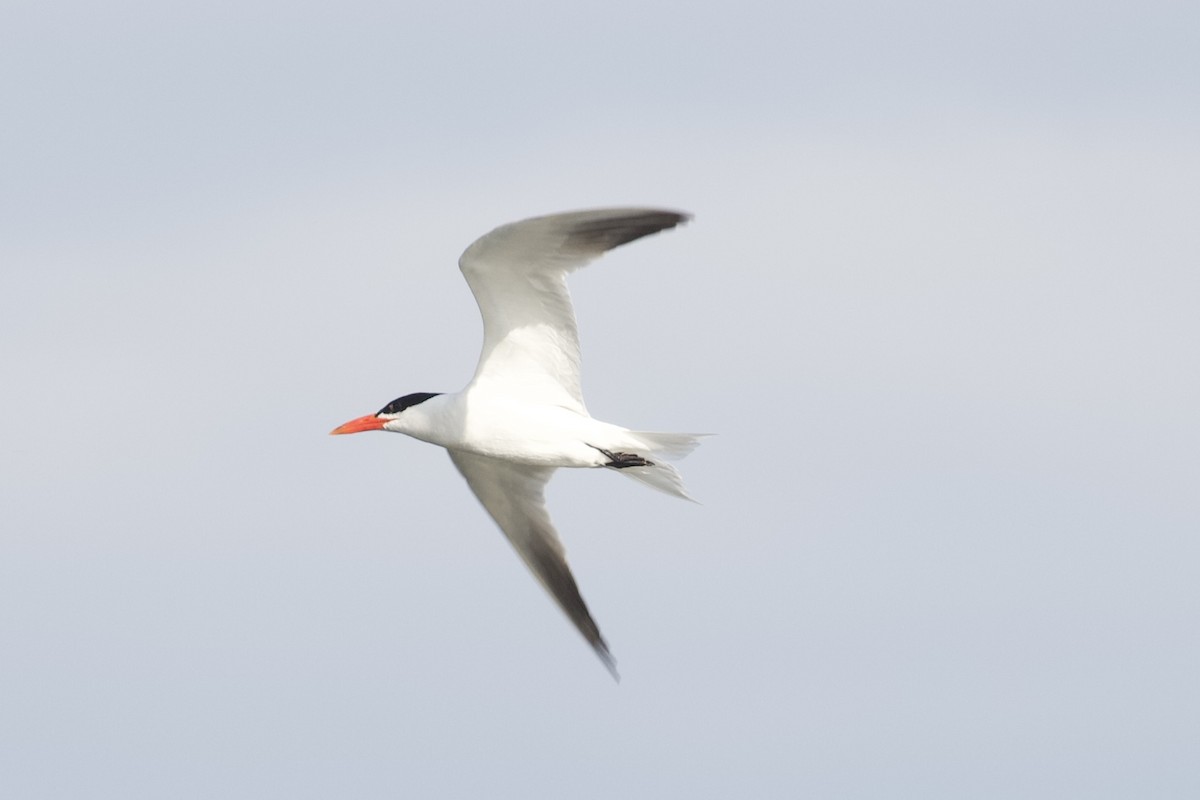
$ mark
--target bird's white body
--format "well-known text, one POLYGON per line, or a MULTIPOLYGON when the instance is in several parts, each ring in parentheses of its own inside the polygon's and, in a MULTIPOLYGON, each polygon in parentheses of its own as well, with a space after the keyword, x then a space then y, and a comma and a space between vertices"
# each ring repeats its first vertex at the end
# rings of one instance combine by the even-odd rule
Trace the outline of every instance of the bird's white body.
POLYGON ((461 392, 450 394, 420 393, 399 398, 378 412, 342 425, 335 434, 380 429, 404 434, 446 448, 452 460, 522 558, 611 670, 614 662, 578 591, 544 504, 544 487, 556 468, 609 468, 673 495, 688 498, 677 471, 663 459, 683 457, 699 443, 696 435, 635 431, 591 418, 583 402, 577 327, 565 279, 568 274, 608 250, 686 221, 686 214, 652 209, 601 209, 540 217, 502 226, 474 242, 460 257, 461 269, 479 305, 484 324, 484 343, 474 378, 461 392))
POLYGON ((601 451, 657 453, 664 449, 662 444, 647 436, 591 417, 585 413, 557 406, 533 404, 469 387, 462 392, 439 395, 409 409, 400 417, 384 424, 384 429, 447 448, 531 466, 584 468, 604 466, 610 459, 601 451))

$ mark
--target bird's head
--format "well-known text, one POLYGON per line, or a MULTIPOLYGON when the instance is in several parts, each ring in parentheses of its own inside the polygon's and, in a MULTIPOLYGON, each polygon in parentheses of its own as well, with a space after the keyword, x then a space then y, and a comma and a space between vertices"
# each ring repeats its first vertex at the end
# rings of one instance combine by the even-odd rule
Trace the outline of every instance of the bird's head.
POLYGON ((384 406, 379 412, 354 419, 334 429, 330 435, 346 434, 374 430, 385 430, 406 433, 405 411, 441 394, 424 392, 406 395, 396 399, 384 406))

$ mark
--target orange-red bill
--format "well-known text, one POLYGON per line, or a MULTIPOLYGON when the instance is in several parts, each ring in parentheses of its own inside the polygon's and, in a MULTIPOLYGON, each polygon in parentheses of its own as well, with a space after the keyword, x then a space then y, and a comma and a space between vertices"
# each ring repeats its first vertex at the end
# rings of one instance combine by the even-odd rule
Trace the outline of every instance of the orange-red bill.
POLYGON ((385 424, 386 420, 380 418, 373 414, 369 414, 350 421, 338 427, 331 431, 331 435, 347 434, 373 430, 381 430, 385 424))

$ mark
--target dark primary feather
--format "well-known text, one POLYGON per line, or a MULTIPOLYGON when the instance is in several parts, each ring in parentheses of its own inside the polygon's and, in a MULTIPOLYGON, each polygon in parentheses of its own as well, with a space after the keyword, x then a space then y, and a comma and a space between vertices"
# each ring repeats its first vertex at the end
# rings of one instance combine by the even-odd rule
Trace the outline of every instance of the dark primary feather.
POLYGON ((560 607, 592 647, 612 674, 617 677, 616 662, 593 619, 564 557, 554 546, 555 541, 541 536, 531 536, 526 540, 528 549, 522 553, 523 558, 560 607))
POLYGON ((619 679, 613 657, 586 605, 568 565, 562 545, 545 508, 544 487, 555 469, 518 464, 458 450, 449 449, 448 454, 476 496, 530 570, 592 647, 614 678, 619 679))
POLYGON ((636 211, 624 216, 595 219, 580 222, 570 229, 567 235, 567 245, 601 253, 644 237, 673 227, 687 220, 688 216, 682 213, 667 211, 636 211))

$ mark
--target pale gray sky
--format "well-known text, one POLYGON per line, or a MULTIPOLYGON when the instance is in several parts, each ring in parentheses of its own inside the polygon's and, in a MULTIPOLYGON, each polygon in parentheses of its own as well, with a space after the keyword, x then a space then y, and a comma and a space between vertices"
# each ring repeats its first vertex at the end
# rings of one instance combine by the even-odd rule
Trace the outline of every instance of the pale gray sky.
POLYGON ((0 12, 0 345, 6 377, 0 403, 0 795, 17 798, 944 798, 1183 797, 1200 795, 1200 498, 1200 277, 1200 9, 1188 3, 531 3, 504 9, 477 3, 9 3, 0 12), (719 432, 680 467, 700 506, 675 501, 607 473, 559 473, 548 497, 585 595, 620 664, 618 686, 524 569, 440 450, 397 436, 327 437, 331 427, 410 391, 458 389, 473 371, 481 330, 455 259, 477 234, 530 214, 609 204, 660 204, 696 213, 693 224, 618 251, 574 278, 591 412, 632 428, 719 432))

